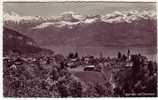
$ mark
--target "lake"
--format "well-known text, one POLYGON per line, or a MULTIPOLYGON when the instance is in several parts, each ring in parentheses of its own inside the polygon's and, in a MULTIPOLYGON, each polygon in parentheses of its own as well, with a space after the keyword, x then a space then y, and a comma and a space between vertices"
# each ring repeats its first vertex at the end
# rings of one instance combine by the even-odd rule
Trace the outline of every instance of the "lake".
POLYGON ((137 54, 139 53, 148 57, 149 59, 157 61, 156 60, 156 51, 157 53, 156 47, 153 46, 149 47, 142 47, 144 46, 140 47, 137 46, 133 47, 115 47, 113 46, 109 47, 111 46, 105 47, 89 47, 91 46, 85 47, 80 47, 64 46, 57 46, 59 47, 51 46, 46 46, 48 47, 44 47, 52 50, 56 53, 54 54, 64 54, 62 55, 66 56, 71 52, 73 53, 78 52, 79 56, 94 55, 92 56, 98 57, 102 54, 105 57, 116 57, 118 52, 120 51, 121 53, 126 54, 127 54, 128 48, 131 52, 131 54, 137 54))

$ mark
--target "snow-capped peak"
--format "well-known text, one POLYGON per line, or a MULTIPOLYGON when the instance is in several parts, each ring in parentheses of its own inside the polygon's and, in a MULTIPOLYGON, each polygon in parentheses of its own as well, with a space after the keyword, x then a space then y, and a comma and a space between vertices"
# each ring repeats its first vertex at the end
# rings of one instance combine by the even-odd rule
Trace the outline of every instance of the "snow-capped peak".
POLYGON ((154 20, 156 19, 156 11, 143 11, 131 10, 129 11, 115 11, 111 13, 104 15, 88 16, 84 16, 80 14, 75 13, 70 11, 69 12, 65 12, 61 14, 58 16, 43 17, 39 16, 21 16, 17 14, 14 12, 4 14, 4 21, 11 21, 19 23, 20 22, 29 22, 33 23, 35 22, 39 22, 33 29, 45 28, 51 25, 52 26, 59 28, 62 27, 67 26, 71 28, 73 28, 73 26, 78 25, 80 23, 85 24, 89 24, 94 23, 99 21, 106 23, 119 23, 123 22, 132 23, 134 21, 140 20, 142 19, 149 20, 147 19, 154 20))
POLYGON ((88 18, 83 22, 89 24, 90 24, 95 22, 99 19, 95 18, 88 18))
POLYGON ((47 23, 43 23, 39 25, 38 24, 35 28, 34 26, 33 29, 38 29, 45 28, 52 25, 56 25, 55 24, 50 22, 45 22, 47 23))
POLYGON ((21 21, 21 17, 16 13, 15 12, 11 12, 9 13, 5 13, 3 17, 5 21, 11 20, 12 21, 18 22, 21 21))
POLYGON ((102 21, 109 23, 117 23, 124 22, 131 23, 133 21, 143 19, 155 19, 156 18, 156 14, 155 11, 143 11, 139 12, 136 10, 132 10, 128 11, 123 11, 119 12, 121 11, 116 11, 101 17, 102 21))
POLYGON ((51 26, 53 26, 57 28, 64 27, 65 26, 69 26, 67 27, 71 28, 75 25, 77 25, 81 22, 71 22, 62 21, 58 22, 46 22, 36 26, 37 27, 33 27, 33 29, 37 29, 44 28, 51 26))
POLYGON ((12 13, 5 13, 3 17, 4 19, 4 21, 11 21, 19 23, 19 22, 24 21, 37 21, 41 18, 37 16, 21 16, 14 12, 10 12, 12 13))
POLYGON ((79 14, 75 13, 71 11, 67 11, 69 12, 65 12, 61 14, 60 15, 62 19, 62 20, 71 22, 75 22, 84 20, 86 17, 79 14))

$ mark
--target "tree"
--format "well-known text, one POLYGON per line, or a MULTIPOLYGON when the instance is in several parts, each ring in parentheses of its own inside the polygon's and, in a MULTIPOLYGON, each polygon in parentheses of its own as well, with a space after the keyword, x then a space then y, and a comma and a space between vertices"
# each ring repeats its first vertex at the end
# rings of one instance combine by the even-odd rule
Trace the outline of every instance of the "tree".
POLYGON ((122 55, 121 52, 118 52, 117 57, 119 59, 121 59, 122 55))
POLYGON ((130 55, 130 50, 128 48, 127 57, 131 56, 130 55))
POLYGON ((122 60, 125 61, 127 60, 126 54, 125 56, 123 53, 122 58, 122 60))
POLYGON ((153 75, 153 68, 152 61, 149 61, 148 66, 148 67, 150 74, 149 73, 150 76, 153 75))
POLYGON ((67 97, 68 95, 67 87, 63 84, 59 84, 58 87, 59 92, 62 98, 63 97, 67 97))
POLYGON ((56 68, 53 68, 50 74, 50 78, 53 80, 58 80, 59 76, 59 74, 56 68))
POLYGON ((72 97, 81 97, 82 95, 82 87, 81 82, 73 81, 70 86, 70 89, 69 90, 72 97))
POLYGON ((140 67, 141 63, 138 55, 132 55, 131 60, 133 63, 132 71, 134 76, 135 76, 135 75, 140 69, 140 67))
POLYGON ((69 53, 68 58, 73 58, 74 56, 74 54, 73 53, 69 53))
POLYGON ((75 53, 75 58, 78 58, 78 52, 75 53))
POLYGON ((99 95, 100 97, 101 95, 101 97, 105 95, 105 88, 103 87, 104 86, 98 83, 96 83, 95 88, 96 90, 99 95))

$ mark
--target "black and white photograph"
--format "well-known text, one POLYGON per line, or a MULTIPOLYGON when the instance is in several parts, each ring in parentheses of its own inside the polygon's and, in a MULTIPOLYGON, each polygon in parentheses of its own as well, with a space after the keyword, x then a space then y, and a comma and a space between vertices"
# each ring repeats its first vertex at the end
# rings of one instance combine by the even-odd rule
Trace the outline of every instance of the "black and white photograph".
POLYGON ((136 2, 92 1, 70 1, 56 2, 58 1, 40 2, 3 2, 3 72, 3 97, 8 98, 27 98, 31 97, 60 98, 87 98, 116 97, 114 98, 123 97, 157 97, 157 17, 156 2, 136 2))

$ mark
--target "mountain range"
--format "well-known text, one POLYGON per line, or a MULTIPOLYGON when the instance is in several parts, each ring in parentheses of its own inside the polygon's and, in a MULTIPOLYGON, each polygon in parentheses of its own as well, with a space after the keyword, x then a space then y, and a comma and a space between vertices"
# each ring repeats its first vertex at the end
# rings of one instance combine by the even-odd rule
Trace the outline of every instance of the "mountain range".
POLYGON ((9 14, 8 13, 4 14, 4 26, 17 31, 35 40, 35 41, 38 45, 42 47, 49 46, 156 46, 157 40, 157 28, 157 24, 156 19, 157 21, 156 11, 140 11, 132 10, 130 11, 120 11, 122 12, 117 11, 104 15, 98 15, 92 16, 77 14, 73 12, 65 12, 57 16, 44 17, 38 16, 21 16, 13 12, 9 14))

